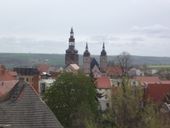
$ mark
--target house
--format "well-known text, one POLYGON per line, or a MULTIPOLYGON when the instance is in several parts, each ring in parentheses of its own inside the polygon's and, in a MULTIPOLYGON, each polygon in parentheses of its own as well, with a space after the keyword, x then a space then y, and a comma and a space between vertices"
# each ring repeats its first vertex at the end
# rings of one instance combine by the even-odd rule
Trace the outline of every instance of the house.
POLYGON ((38 94, 39 92, 39 72, 37 68, 27 67, 16 67, 13 69, 16 73, 17 72, 19 78, 22 78, 20 77, 24 78, 25 81, 34 88, 37 92, 38 94))
POLYGON ((162 81, 158 78, 160 77, 150 76, 136 76, 138 77, 134 77, 132 80, 131 78, 131 85, 134 86, 138 86, 139 85, 144 86, 146 82, 147 83, 159 83, 162 81))
POLYGON ((108 68, 107 66, 106 72, 107 76, 111 77, 112 78, 120 78, 122 75, 122 71, 120 67, 118 66, 109 66, 108 68))
POLYGON ((54 84, 55 79, 51 79, 53 78, 49 79, 41 79, 39 82, 39 94, 42 95, 44 94, 47 89, 51 86, 52 86, 53 82, 54 84))
POLYGON ((13 71, 7 70, 5 66, 4 65, 0 65, 0 80, 3 81, 16 80, 17 78, 17 73, 13 71))
POLYGON ((44 71, 41 75, 41 79, 39 81, 39 94, 42 96, 45 92, 47 89, 48 88, 54 83, 55 79, 53 78, 52 78, 51 74, 49 74, 45 72, 44 71))
POLYGON ((90 71, 94 78, 98 78, 102 76, 102 73, 101 73, 99 65, 95 58, 92 58, 90 65, 90 71))
POLYGON ((40 74, 44 72, 48 73, 50 66, 47 64, 41 64, 37 65, 37 68, 40 74))
POLYGON ((65 69, 66 73, 67 72, 77 73, 79 71, 80 67, 76 64, 69 64, 65 69))
POLYGON ((144 72, 143 72, 139 69, 135 68, 131 68, 128 72, 128 74, 130 77, 139 76, 144 76, 144 72))
POLYGON ((146 99, 149 99, 155 102, 156 103, 160 104, 161 102, 162 104, 165 97, 169 92, 170 94, 170 84, 168 83, 145 83, 144 88, 145 86, 144 91, 144 95, 146 99))
POLYGON ((48 107, 39 97, 33 87, 29 85, 25 82, 22 80, 19 81, 19 82, 15 84, 13 88, 8 92, 8 94, 5 99, 0 102, 0 127, 4 127, 21 128, 63 128, 63 127, 52 112, 48 107))
POLYGON ((7 96, 12 88, 14 88, 14 87, 18 81, 19 80, 11 80, 7 81, 0 81, 0 101, 4 100, 7 96))
POLYGON ((102 111, 104 111, 108 108, 111 107, 111 97, 112 87, 111 82, 109 78, 110 77, 102 76, 96 79, 96 81, 95 85, 96 85, 97 92, 97 96, 100 106, 100 108, 98 108, 102 111))

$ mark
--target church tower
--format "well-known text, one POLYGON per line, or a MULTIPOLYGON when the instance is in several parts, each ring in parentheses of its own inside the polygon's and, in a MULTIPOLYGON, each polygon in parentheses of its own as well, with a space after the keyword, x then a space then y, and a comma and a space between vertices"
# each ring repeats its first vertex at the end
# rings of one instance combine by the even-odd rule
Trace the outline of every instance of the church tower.
POLYGON ((69 40, 69 46, 67 50, 66 49, 65 60, 65 66, 68 66, 70 64, 75 64, 79 65, 79 59, 78 50, 75 49, 75 40, 74 35, 73 28, 71 28, 69 40))
POLYGON ((85 51, 83 55, 83 70, 85 74, 90 74, 90 65, 91 61, 90 52, 88 50, 88 45, 86 42, 86 46, 85 51))
POLYGON ((105 50, 105 44, 103 42, 103 48, 101 52, 100 59, 100 68, 101 72, 105 72, 107 67, 107 54, 105 50))

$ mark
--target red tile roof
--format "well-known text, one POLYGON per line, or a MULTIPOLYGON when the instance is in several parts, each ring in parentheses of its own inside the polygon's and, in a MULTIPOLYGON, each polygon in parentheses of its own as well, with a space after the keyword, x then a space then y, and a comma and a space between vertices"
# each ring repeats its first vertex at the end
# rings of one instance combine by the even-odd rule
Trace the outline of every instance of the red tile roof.
POLYGON ((147 83, 158 83, 162 81, 158 78, 160 77, 148 76, 140 76, 133 78, 138 81, 142 84, 147 83))
POLYGON ((120 67, 116 66, 114 67, 107 67, 106 72, 109 76, 121 76, 122 75, 122 71, 120 67))
POLYGON ((109 78, 105 76, 103 76, 98 78, 97 77, 96 83, 96 87, 100 89, 108 89, 112 87, 111 84, 111 82, 109 78))
POLYGON ((10 81, 0 81, 0 97, 6 94, 15 86, 18 81, 16 80, 12 80, 10 81))
POLYGON ((170 84, 170 80, 164 80, 160 82, 163 84, 170 84))
POLYGON ((40 73, 44 72, 48 72, 49 68, 49 65, 47 64, 39 64, 37 67, 37 68, 40 73))
POLYGON ((1 81, 5 81, 16 80, 17 73, 13 71, 6 70, 5 66, 1 65, 0 66, 0 79, 1 81))
POLYGON ((150 83, 146 85, 145 94, 146 97, 151 99, 156 102, 159 103, 162 101, 166 94, 170 92, 170 84, 160 83, 150 83))

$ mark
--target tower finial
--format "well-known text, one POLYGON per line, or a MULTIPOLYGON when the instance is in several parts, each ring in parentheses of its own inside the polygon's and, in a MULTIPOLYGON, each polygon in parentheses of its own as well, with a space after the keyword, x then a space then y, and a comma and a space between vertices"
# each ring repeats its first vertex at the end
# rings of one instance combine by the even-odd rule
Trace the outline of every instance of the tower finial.
POLYGON ((75 33, 73 31, 73 27, 71 27, 71 29, 70 33, 75 33))
POLYGON ((105 48, 105 43, 103 41, 103 51, 105 48))
POLYGON ((86 50, 88 50, 88 43, 86 41, 86 50))

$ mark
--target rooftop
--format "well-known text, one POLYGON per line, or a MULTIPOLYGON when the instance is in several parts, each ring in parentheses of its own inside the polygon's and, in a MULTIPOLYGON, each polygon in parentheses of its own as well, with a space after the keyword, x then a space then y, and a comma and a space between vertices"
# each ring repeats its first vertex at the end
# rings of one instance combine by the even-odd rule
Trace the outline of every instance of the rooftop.
POLYGON ((162 100, 165 98, 166 94, 168 94, 170 91, 170 84, 164 83, 149 83, 147 84, 146 85, 145 96, 148 98, 152 99, 154 101, 159 103, 163 101, 162 100))
POLYGON ((2 116, 0 116, 0 126, 10 126, 14 128, 50 128, 63 128, 62 126, 55 116, 45 103, 40 99, 36 93, 33 88, 24 82, 20 82, 15 85, 15 86, 10 92, 10 94, 9 99, 0 103, 0 115, 4 115, 2 116))
POLYGON ((102 77, 97 78, 96 83, 96 87, 99 89, 110 89, 112 87, 111 82, 109 78, 105 76, 100 76, 102 77))
POLYGON ((13 80, 9 81, 0 81, 0 97, 4 96, 6 94, 11 91, 11 89, 15 86, 18 81, 16 80, 13 80))

